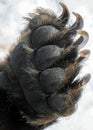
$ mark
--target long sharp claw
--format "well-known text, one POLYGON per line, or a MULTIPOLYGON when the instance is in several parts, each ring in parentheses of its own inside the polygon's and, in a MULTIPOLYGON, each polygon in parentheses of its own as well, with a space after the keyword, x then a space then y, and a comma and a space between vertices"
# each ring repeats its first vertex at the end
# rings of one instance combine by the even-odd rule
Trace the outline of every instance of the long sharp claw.
POLYGON ((82 82, 82 86, 88 83, 91 77, 91 75, 90 74, 86 74, 81 81, 82 82))
POLYGON ((81 17, 82 16, 77 13, 73 13, 75 12, 72 13, 76 16, 76 20, 75 23, 69 28, 72 29, 82 29, 84 24, 83 18, 81 17))
POLYGON ((59 18, 62 20, 62 24, 64 27, 67 23, 69 19, 70 15, 70 13, 66 5, 62 3, 60 3, 61 7, 62 5, 63 11, 59 18))
POLYGON ((86 85, 89 81, 91 77, 91 75, 90 74, 86 74, 77 84, 74 89, 77 89, 78 90, 82 88, 82 86, 86 85))
POLYGON ((77 34, 81 35, 79 39, 75 41, 77 42, 74 43, 75 46, 78 46, 78 49, 80 49, 84 46, 85 46, 89 39, 89 36, 87 32, 85 31, 78 30, 77 33, 77 34))
POLYGON ((83 50, 80 52, 80 56, 85 58, 83 59, 85 60, 86 59, 87 60, 90 54, 90 50, 86 49, 87 50, 83 50))
POLYGON ((79 58, 76 60, 75 64, 79 64, 84 61, 87 60, 90 54, 90 51, 86 49, 86 50, 81 51, 80 54, 79 58))

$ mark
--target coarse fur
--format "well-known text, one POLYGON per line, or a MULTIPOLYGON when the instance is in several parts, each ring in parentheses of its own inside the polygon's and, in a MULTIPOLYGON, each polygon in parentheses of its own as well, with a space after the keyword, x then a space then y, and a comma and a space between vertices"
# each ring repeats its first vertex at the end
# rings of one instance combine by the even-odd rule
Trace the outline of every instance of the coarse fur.
POLYGON ((37 14, 32 14, 30 13, 28 17, 24 18, 29 22, 25 30, 21 34, 20 39, 17 45, 12 48, 10 54, 4 63, 0 64, 0 130, 41 130, 55 122, 59 117, 63 117, 68 116, 75 112, 77 103, 81 95, 82 91, 82 87, 88 82, 90 78, 90 74, 86 74, 85 76, 80 79, 76 78, 79 73, 82 66, 82 62, 86 59, 90 52, 88 49, 80 51, 81 48, 87 43, 88 39, 88 33, 82 30, 83 26, 83 20, 81 16, 77 13, 73 13, 76 17, 76 22, 72 26, 68 27, 66 26, 70 18, 70 14, 68 9, 64 3, 60 3, 63 9, 62 14, 58 18, 52 11, 41 8, 37 9, 37 14), (75 40, 76 35, 80 35, 79 39, 75 40))

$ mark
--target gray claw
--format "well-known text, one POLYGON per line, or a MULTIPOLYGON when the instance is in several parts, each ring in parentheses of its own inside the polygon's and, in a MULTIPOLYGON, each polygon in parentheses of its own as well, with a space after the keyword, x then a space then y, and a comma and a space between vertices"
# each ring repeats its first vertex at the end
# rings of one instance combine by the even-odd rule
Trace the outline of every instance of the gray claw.
POLYGON ((75 12, 72 13, 76 16, 76 21, 75 22, 70 28, 71 30, 76 29, 82 29, 84 24, 83 18, 81 17, 82 16, 77 13, 73 13, 75 12))
POLYGON ((89 36, 87 32, 85 31, 78 30, 77 33, 77 34, 81 35, 79 39, 75 41, 74 45, 79 47, 77 48, 80 49, 85 46, 89 39, 89 36))
POLYGON ((60 3, 61 7, 62 5, 63 11, 59 18, 62 20, 62 24, 64 27, 67 23, 69 19, 70 15, 70 13, 66 5, 62 3, 60 3))

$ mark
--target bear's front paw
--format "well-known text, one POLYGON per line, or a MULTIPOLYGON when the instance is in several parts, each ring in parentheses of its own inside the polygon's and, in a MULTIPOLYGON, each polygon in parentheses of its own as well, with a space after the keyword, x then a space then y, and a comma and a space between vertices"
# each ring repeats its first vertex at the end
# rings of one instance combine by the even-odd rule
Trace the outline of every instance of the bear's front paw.
POLYGON ((80 97, 82 88, 89 80, 90 78, 90 74, 85 75, 84 77, 80 79, 76 79, 76 78, 80 71, 81 67, 81 62, 90 54, 89 50, 86 50, 80 51, 81 47, 85 45, 87 43, 88 39, 88 33, 84 31, 81 30, 83 26, 83 21, 82 17, 78 14, 77 13, 73 13, 76 17, 76 21, 72 26, 68 27, 66 27, 67 24, 70 16, 68 8, 63 4, 61 3, 62 9, 63 7, 63 11, 62 16, 58 17, 53 13, 47 10, 41 8, 37 10, 38 14, 34 14, 34 17, 31 19, 32 14, 29 15, 29 18, 27 18, 29 22, 28 26, 24 32, 25 34, 25 38, 17 45, 12 53, 10 60, 10 65, 16 76, 19 82, 24 94, 26 100, 28 105, 24 107, 22 114, 25 119, 29 122, 34 125, 44 125, 49 123, 55 120, 59 117, 63 116, 67 116, 71 114, 75 111, 75 108, 76 104, 80 97), (79 39, 75 40, 76 35, 80 35, 79 39))

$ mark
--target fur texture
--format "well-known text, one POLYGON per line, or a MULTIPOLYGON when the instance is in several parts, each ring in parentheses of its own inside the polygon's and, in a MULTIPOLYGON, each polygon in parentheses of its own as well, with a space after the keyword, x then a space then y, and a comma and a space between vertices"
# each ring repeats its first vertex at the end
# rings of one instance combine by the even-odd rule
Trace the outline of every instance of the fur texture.
POLYGON ((83 26, 83 20, 81 16, 77 13, 73 13, 76 17, 76 22, 72 26, 68 27, 66 26, 69 20, 70 14, 68 8, 62 3, 59 4, 63 7, 63 11, 60 17, 58 17, 50 11, 42 8, 37 9, 37 14, 29 14, 29 16, 25 18, 29 21, 27 28, 23 31, 17 45, 11 49, 11 52, 5 63, 0 65, 0 130, 40 130, 55 122, 57 118, 71 115, 76 109, 76 105, 81 95, 82 90, 82 86, 83 86, 88 82, 90 78, 90 74, 86 74, 85 76, 80 79, 75 79, 79 73, 82 66, 81 64, 84 60, 89 54, 89 50, 80 51, 81 48, 87 43, 88 39, 88 33, 82 30, 83 26), (76 35, 80 35, 79 39, 75 40, 76 35))

